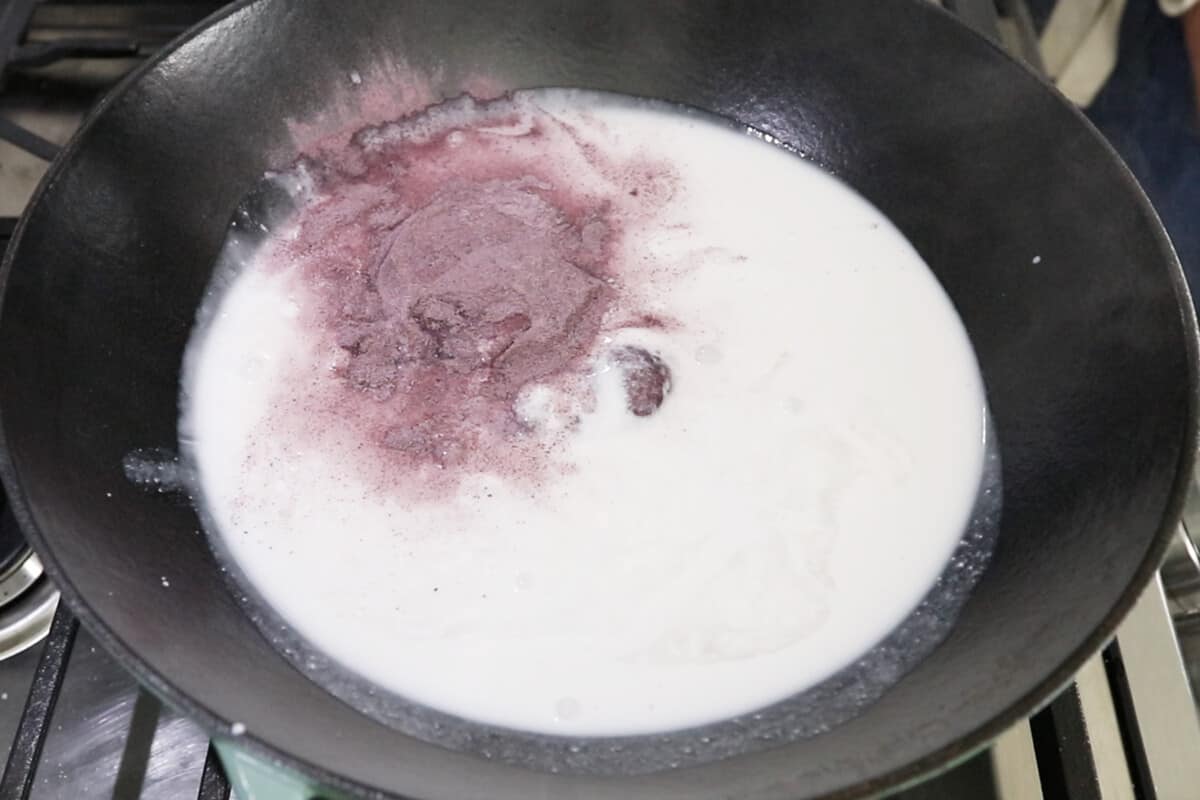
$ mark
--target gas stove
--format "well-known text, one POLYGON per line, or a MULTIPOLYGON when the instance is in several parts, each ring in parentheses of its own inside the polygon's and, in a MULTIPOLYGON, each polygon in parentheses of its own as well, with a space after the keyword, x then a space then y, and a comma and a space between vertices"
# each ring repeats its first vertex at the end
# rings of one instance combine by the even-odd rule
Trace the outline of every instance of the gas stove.
MULTIPOLYGON (((1200 795, 1200 718, 1194 702, 1200 676, 1200 490, 1198 483, 1160 575, 1146 590, 1115 637, 1046 708, 1008 731, 989 749, 921 784, 892 795, 898 798, 1029 800, 1060 798, 1072 800, 1182 800, 1200 795)), ((0 765, 0 800, 197 798, 215 800, 231 796, 230 786, 205 731, 139 687, 58 602, 58 593, 24 540, 0 492, 0 765)), ((201 1, 115 2, 64 0, 3 0, 0 9, 0 247, 6 246, 16 220, 49 162, 102 93, 136 65, 221 4, 201 1)), ((1039 70, 1036 33, 1022 0, 941 0, 941 5, 1039 70)))

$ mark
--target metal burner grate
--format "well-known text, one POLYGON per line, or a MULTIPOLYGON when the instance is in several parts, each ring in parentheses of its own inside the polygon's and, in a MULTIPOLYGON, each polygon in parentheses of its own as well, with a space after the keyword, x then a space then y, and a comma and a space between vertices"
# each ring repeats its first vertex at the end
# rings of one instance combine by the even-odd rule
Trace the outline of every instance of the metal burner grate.
MULTIPOLYGON (((3 773, 0 777, 0 798, 7 800, 25 800, 31 796, 43 752, 79 628, 78 622, 64 606, 58 610, 44 644, 13 744, 3 773)), ((137 707, 151 707, 149 734, 153 737, 158 701, 143 691, 139 696, 121 764, 130 768, 118 769, 112 795, 116 798, 138 798, 148 764, 149 749, 136 746, 146 732, 146 724, 138 725, 137 707)), ((230 796, 230 785, 210 744, 204 763, 199 785, 198 800, 227 800, 230 796)))

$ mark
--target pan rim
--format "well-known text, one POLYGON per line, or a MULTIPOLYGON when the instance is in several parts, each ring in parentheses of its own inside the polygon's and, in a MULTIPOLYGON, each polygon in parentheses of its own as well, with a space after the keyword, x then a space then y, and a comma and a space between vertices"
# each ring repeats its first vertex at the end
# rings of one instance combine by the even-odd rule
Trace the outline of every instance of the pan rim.
MULTIPOLYGON (((1048 81, 947 10, 921 0, 909 0, 914 14, 927 13, 950 21, 991 51, 1013 64, 1072 114, 1115 164, 1135 206, 1148 219, 1174 291, 1187 358, 1187 415, 1174 479, 1157 528, 1129 583, 1092 632, 1047 676, 978 726, 928 754, 887 772, 820 796, 828 800, 851 800, 920 783, 983 750, 1002 732, 1047 704, 1070 681, 1086 661, 1107 642, 1153 578, 1178 523, 1192 476, 1200 433, 1200 328, 1182 267, 1159 216, 1129 168, 1097 128, 1048 81)), ((70 610, 141 684, 203 726, 215 738, 224 738, 259 759, 309 777, 328 788, 359 796, 383 794, 404 797, 331 771, 256 737, 252 731, 235 737, 229 734, 232 724, 201 701, 178 688, 123 641, 91 607, 62 568, 32 515, 8 447, 4 413, 0 408, 0 478, 19 525, 40 557, 70 610)), ((57 180, 97 119, 143 77, 206 29, 241 13, 262 0, 239 0, 199 21, 124 77, 92 108, 46 172, 17 223, 0 266, 0 297, 2 301, 27 224, 34 210, 57 180)))

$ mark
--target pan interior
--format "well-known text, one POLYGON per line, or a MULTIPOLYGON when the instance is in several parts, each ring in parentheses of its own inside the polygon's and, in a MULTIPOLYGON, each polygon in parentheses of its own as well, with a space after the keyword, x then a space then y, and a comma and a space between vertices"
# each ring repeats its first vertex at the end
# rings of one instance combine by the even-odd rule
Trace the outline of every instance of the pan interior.
MULTIPOLYGON (((267 602, 238 564, 214 520, 205 515, 203 502, 197 508, 209 530, 210 539, 243 608, 277 651, 312 681, 354 709, 398 731, 447 748, 542 771, 613 775, 647 772, 694 765, 778 746, 828 731, 860 713, 936 647, 948 633, 987 564, 998 534, 1002 492, 999 449, 989 420, 987 428, 985 466, 971 516, 950 559, 921 602, 890 633, 852 663, 816 685, 776 703, 716 723, 653 734, 586 738, 532 733, 475 722, 425 706, 367 680, 317 648, 267 602)), ((223 295, 276 231, 288 229, 308 173, 321 167, 304 160, 303 174, 276 173, 262 181, 239 206, 217 265, 209 295, 199 313, 198 328, 201 332, 219 316, 223 295)), ((185 426, 182 438, 189 475, 198 475, 185 426)), ((604 101, 632 107, 645 101, 595 94, 604 101)), ((732 122, 712 117, 721 127, 739 128, 732 122)), ((194 497, 204 496, 199 484, 188 487, 194 497)), ((679 113, 654 103, 655 113, 679 113)), ((370 138, 360 131, 353 140, 370 138)))

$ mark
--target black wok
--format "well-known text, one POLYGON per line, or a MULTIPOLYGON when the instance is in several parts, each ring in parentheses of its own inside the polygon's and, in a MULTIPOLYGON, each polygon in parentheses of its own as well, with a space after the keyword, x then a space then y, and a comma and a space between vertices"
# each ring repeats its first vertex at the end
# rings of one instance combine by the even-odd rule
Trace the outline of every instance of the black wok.
POLYGON ((1183 276, 1154 213, 1126 169, 1082 117, 1037 78, 925 0, 502 2, 340 2, 264 0, 224 12, 126 81, 103 102, 51 169, 16 233, 0 278, 0 405, 4 482, 25 531, 82 621, 152 689, 220 734, 241 721, 244 750, 344 790, 463 800, 548 797, 669 798, 856 796, 896 785, 972 752, 1046 699, 1108 638, 1157 564, 1179 510, 1196 439, 1196 331, 1183 276), (232 211, 265 170, 286 165, 294 153, 287 119, 314 120, 351 71, 368 75, 399 59, 433 76, 439 96, 460 95, 468 76, 487 75, 504 87, 575 86, 661 98, 711 110, 778 137, 846 181, 888 214, 932 266, 966 323, 982 367, 1003 461, 1004 511, 995 558, 944 644, 859 716, 823 734, 696 766, 606 777, 521 768, 416 740, 358 714, 302 676, 261 635, 223 581, 189 504, 145 493, 123 479, 121 458, 138 446, 176 446, 177 381, 183 349, 232 211))

